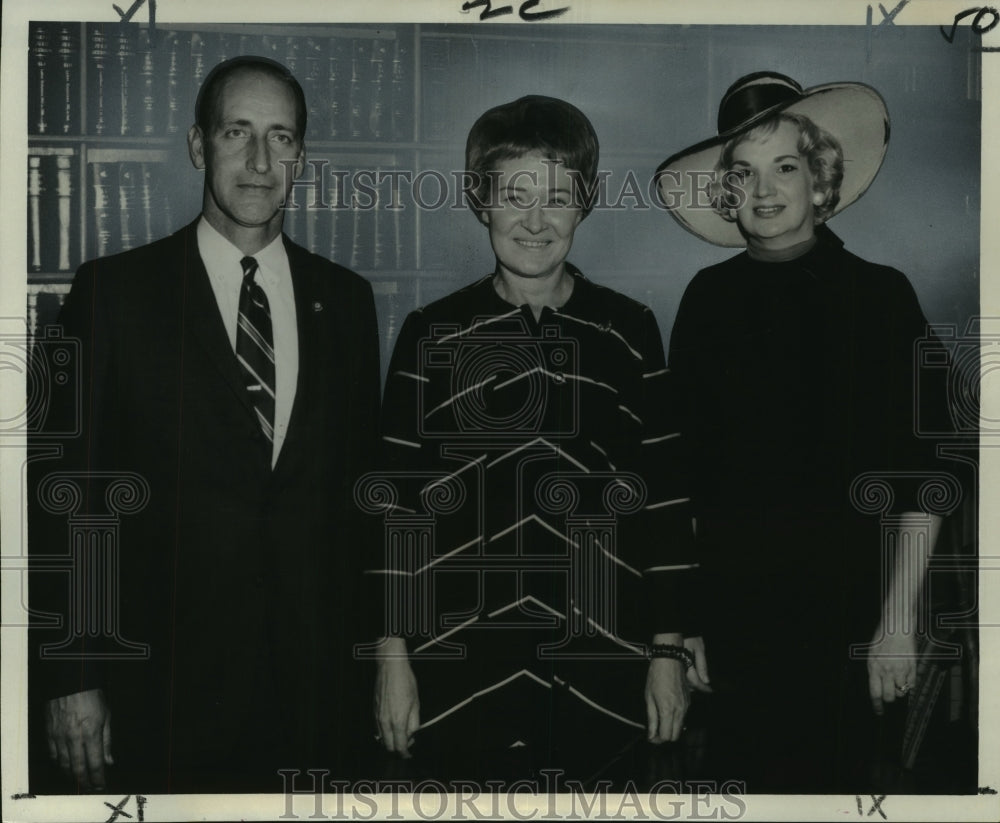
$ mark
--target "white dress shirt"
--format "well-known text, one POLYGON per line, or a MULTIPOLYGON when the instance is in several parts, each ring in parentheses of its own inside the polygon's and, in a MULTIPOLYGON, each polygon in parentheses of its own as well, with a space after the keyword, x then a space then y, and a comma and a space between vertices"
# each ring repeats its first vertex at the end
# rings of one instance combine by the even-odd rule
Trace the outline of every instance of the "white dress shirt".
MULTIPOLYGON (((298 372, 298 342, 294 292, 289 263, 280 233, 269 245, 252 255, 259 265, 254 279, 262 288, 269 303, 275 359, 275 411, 272 468, 276 463, 286 435, 295 396, 298 372)), ((202 217, 197 226, 197 239, 199 252, 206 269, 230 343, 235 354, 239 300, 243 274, 241 261, 245 255, 202 217)))

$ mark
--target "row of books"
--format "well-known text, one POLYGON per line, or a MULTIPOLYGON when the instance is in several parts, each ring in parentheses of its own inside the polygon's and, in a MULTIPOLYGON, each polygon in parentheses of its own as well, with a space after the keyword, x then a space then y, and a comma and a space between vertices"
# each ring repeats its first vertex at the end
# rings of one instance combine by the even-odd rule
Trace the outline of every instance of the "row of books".
POLYGON ((33 155, 28 158, 28 197, 27 208, 28 220, 27 259, 29 272, 69 272, 79 263, 79 234, 78 225, 79 193, 76 180, 76 158, 71 149, 44 155, 33 155))
POLYGON ((411 42, 385 31, 376 37, 317 37, 155 30, 134 24, 87 24, 82 45, 80 24, 33 23, 29 38, 29 86, 28 131, 32 135, 159 136, 184 133, 193 121, 196 95, 207 73, 220 61, 242 54, 264 55, 285 64, 302 84, 308 107, 307 140, 406 142, 413 139, 413 74, 411 42), (85 96, 81 89, 82 65, 86 66, 85 96))
MULTIPOLYGON (((190 201, 190 192, 177 184, 166 163, 131 161, 86 163, 87 191, 83 205, 79 188, 79 157, 69 149, 31 155, 28 160, 28 272, 60 273, 74 271, 84 257, 98 257, 124 251, 168 235, 195 216, 197 204, 190 201), (81 205, 86 208, 86 250, 82 251, 78 227, 81 205)), ((388 198, 367 208, 350 208, 351 192, 329 194, 328 202, 317 205, 309 190, 296 189, 286 209, 284 228, 291 238, 311 251, 359 271, 389 271, 416 267, 414 207, 390 210, 388 198)))
POLYGON ((416 264, 414 209, 388 209, 386 201, 364 208, 345 207, 350 197, 332 197, 326 208, 310 202, 310 196, 300 191, 294 191, 285 211, 284 231, 293 240, 309 250, 357 271, 379 272, 414 268, 416 264))

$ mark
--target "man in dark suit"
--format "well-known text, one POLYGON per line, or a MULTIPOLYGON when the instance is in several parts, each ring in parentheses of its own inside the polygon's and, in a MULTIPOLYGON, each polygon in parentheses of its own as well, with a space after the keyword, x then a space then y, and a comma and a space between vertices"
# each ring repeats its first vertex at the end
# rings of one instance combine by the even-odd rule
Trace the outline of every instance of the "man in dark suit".
MULTIPOLYGON (((36 476, 42 503, 32 525, 33 551, 66 552, 66 516, 52 516, 53 481, 66 476, 82 490, 75 516, 100 517, 111 496, 106 479, 125 476, 139 500, 118 522, 116 602, 89 602, 87 592, 75 593, 78 612, 114 613, 114 625, 98 634, 82 631, 70 653, 41 655, 32 672, 32 688, 44 713, 46 753, 84 788, 142 791, 283 791, 280 769, 343 768, 354 736, 356 668, 351 659, 356 606, 355 561, 362 548, 350 491, 373 451, 379 389, 377 326, 371 289, 360 276, 306 251, 282 235, 282 205, 305 161, 306 104, 299 84, 283 66, 263 58, 241 57, 218 65, 203 83, 188 144, 191 161, 206 173, 201 218, 172 236, 123 254, 86 263, 79 269, 60 317, 65 336, 80 339, 82 363, 82 434, 66 443, 59 461, 39 461, 36 476), (125 644, 147 644, 149 655, 114 654, 125 644)), ((36 574, 31 587, 32 606, 67 614, 67 587, 64 575, 36 574)), ((58 639, 52 631, 37 630, 40 645, 58 639)))

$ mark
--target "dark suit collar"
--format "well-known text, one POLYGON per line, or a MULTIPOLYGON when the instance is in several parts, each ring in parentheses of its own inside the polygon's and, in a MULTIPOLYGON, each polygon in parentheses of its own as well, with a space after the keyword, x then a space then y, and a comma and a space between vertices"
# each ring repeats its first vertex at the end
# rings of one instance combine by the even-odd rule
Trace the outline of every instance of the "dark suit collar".
MULTIPOLYGON (((325 267, 320 267, 313 255, 283 234, 283 240, 288 258, 294 293, 298 342, 298 373, 296 391, 287 433, 275 467, 276 474, 289 465, 296 450, 311 449, 311 443, 300 441, 316 422, 311 418, 333 413, 328 400, 316 395, 316 384, 330 385, 334 380, 318 380, 319 375, 341 367, 339 363, 330 361, 331 335, 336 338, 335 351, 344 351, 348 341, 339 337, 348 326, 341 314, 351 309, 332 300, 325 267)), ((335 425, 334 421, 321 421, 320 425, 335 425)))
MULTIPOLYGON (((316 408, 324 404, 309 396, 316 380, 309 380, 323 371, 339 367, 326 357, 331 348, 323 343, 331 322, 337 333, 348 326, 340 314, 350 309, 329 299, 330 290, 324 287, 323 277, 307 251, 282 234, 291 272, 295 304, 299 362, 295 394, 286 437, 274 468, 277 473, 288 460, 288 454, 298 447, 308 416, 322 412, 316 408)), ((232 390, 233 395, 256 425, 255 413, 244 383, 244 377, 234 355, 210 281, 199 252, 197 241, 198 218, 173 236, 179 245, 178 254, 184 259, 182 286, 185 322, 202 350, 232 390)), ((339 341, 342 351, 347 341, 339 341)))
POLYGON ((174 235, 181 245, 181 254, 184 262, 181 281, 184 324, 189 330, 200 352, 191 352, 186 356, 203 356, 215 366, 220 376, 230 388, 233 396, 256 427, 256 418, 252 403, 245 387, 245 378, 235 357, 213 289, 199 251, 197 233, 199 218, 174 235))

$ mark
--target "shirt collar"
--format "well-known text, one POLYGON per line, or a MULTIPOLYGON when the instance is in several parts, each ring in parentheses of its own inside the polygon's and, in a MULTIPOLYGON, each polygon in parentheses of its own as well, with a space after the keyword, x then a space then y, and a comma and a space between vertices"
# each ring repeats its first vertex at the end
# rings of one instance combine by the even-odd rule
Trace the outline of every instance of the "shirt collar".
MULTIPOLYGON (((207 267, 222 267, 239 272, 240 268, 239 263, 246 255, 210 224, 203 215, 199 221, 197 228, 198 247, 207 267)), ((269 244, 252 256, 256 259, 262 276, 280 276, 281 272, 288 270, 287 255, 284 247, 282 234, 280 232, 269 244)))

